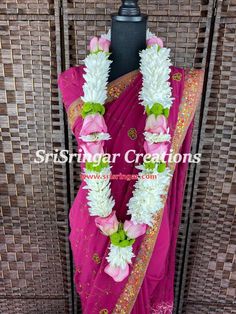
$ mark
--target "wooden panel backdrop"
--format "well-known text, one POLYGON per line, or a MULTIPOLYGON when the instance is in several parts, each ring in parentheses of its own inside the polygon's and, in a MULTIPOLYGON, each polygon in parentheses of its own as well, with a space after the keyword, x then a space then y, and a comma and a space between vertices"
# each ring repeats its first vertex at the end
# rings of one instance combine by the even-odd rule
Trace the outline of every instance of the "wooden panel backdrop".
MULTIPOLYGON (((121 1, 107 0, 53 0, 2 0, 0 4, 0 71, 1 153, 1 217, 3 222, 0 235, 2 284, 0 288, 0 312, 8 314, 30 314, 36 312, 50 314, 80 312, 79 301, 74 292, 72 279, 73 270, 67 238, 68 230, 67 214, 79 184, 79 165, 42 164, 38 165, 33 163, 35 151, 40 148, 50 152, 56 149, 76 150, 75 142, 69 130, 58 92, 56 78, 62 70, 81 63, 87 51, 87 43, 90 38, 108 30, 110 23, 110 14, 117 11, 121 1)), ((196 116, 192 151, 202 150, 203 155, 201 165, 189 169, 177 250, 175 290, 175 312, 191 314, 236 313, 236 306, 233 302, 236 294, 235 252, 236 246, 236 232, 233 223, 236 200, 236 177, 234 172, 236 155, 235 115, 236 95, 236 0, 159 0, 139 1, 143 13, 149 14, 148 27, 158 33, 172 50, 172 57, 176 66, 202 68, 206 70, 203 99, 196 116)))
POLYGON ((58 100, 57 77, 60 67, 59 14, 58 3, 46 0, 40 1, 36 0, 22 1, 0 0, 0 98, 2 147, 0 156, 1 160, 1 227, 0 235, 1 251, 0 270, 2 278, 0 288, 0 313, 6 314, 63 313, 69 313, 72 307, 70 269, 69 247, 67 239, 68 229, 67 217, 68 211, 67 184, 66 168, 62 165, 56 165, 51 162, 37 165, 33 162, 36 150, 41 149, 51 152, 55 149, 65 149, 64 119, 62 105, 58 100))

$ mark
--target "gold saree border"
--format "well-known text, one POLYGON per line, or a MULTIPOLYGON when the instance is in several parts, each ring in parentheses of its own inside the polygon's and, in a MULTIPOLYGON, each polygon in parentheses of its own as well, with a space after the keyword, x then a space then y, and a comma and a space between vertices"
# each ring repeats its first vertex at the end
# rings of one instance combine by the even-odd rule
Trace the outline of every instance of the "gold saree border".
POLYGON ((134 70, 130 72, 126 74, 125 74, 118 78, 108 84, 108 96, 106 102, 107 103, 108 103, 118 98, 124 91, 135 79, 136 78, 139 71, 138 70, 134 70))
MULTIPOLYGON (((135 70, 125 74, 118 78, 108 84, 108 90, 107 92, 108 96, 106 100, 106 104, 118 98, 130 84, 134 81, 137 76, 139 70, 135 70)), ((81 112, 83 104, 83 102, 81 98, 77 98, 69 107, 67 113, 68 117, 68 121, 71 129, 73 129, 73 127, 77 119, 77 118, 81 117, 81 112)))
MULTIPOLYGON (((160 229, 164 209, 165 205, 164 205, 161 211, 158 212, 154 220, 153 227, 149 227, 145 236, 142 242, 137 256, 127 282, 120 296, 112 313, 115 314, 128 314, 131 312, 136 300, 145 276, 160 229)), ((192 69, 190 70, 185 70, 185 76, 184 89, 179 110, 176 128, 174 134, 171 147, 174 153, 178 152, 182 144, 189 126, 194 116, 197 106, 200 101, 202 90, 204 71, 192 69)), ((175 162, 169 165, 169 166, 173 175, 175 168, 175 162)), ((163 204, 166 204, 167 195, 163 199, 163 204)))
POLYGON ((73 129, 73 127, 77 118, 80 117, 81 117, 81 112, 83 104, 83 102, 81 98, 78 98, 70 105, 68 111, 67 110, 68 120, 69 124, 71 129, 73 129))

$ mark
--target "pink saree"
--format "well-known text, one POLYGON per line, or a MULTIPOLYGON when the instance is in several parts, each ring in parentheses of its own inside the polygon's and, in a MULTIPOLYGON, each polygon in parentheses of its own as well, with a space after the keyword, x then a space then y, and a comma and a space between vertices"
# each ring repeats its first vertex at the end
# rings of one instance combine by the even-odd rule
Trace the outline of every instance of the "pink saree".
MULTIPOLYGON (((175 263, 175 253, 187 167, 188 163, 169 164, 174 173, 163 210, 157 214, 153 228, 148 229, 147 233, 138 239, 134 245, 135 258, 133 258, 133 265, 129 275, 124 281, 117 283, 103 271, 107 264, 106 258, 109 241, 99 230, 95 225, 94 218, 89 215, 86 198, 86 190, 82 189, 84 182, 82 182, 70 212, 70 224, 71 228, 70 239, 76 270, 74 279, 77 291, 81 299, 83 313, 88 314, 126 313, 141 314, 155 313, 166 314, 172 313, 175 263)), ((123 157, 127 150, 134 150, 138 153, 143 153, 143 133, 145 122, 145 116, 138 100, 138 94, 142 84, 142 76, 137 70, 121 77, 109 84, 108 95, 106 106, 105 120, 112 139, 106 142, 105 152, 122 154, 112 168, 112 174, 138 174, 134 163, 126 163, 123 157)), ((175 153, 190 153, 194 114, 201 95, 203 76, 203 72, 198 70, 185 70, 172 67, 170 78, 174 100, 168 120, 172 140, 171 147, 175 153)), ((82 120, 80 112, 82 103, 80 98, 83 94, 83 66, 71 68, 60 75, 59 84, 71 128, 80 146, 79 134, 82 124, 82 120)), ((119 220, 124 221, 126 217, 128 199, 132 196, 134 180, 113 180, 111 187, 115 202, 115 209, 119 220)))

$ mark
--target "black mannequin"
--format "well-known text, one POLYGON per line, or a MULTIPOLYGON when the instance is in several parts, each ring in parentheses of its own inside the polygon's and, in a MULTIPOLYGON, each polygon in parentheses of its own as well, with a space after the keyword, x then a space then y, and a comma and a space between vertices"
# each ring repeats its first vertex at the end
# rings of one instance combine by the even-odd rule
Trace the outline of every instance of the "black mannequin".
POLYGON ((122 75, 127 73, 133 70, 138 69, 139 65, 139 51, 145 48, 146 44, 146 33, 147 15, 140 14, 140 10, 137 3, 139 1, 123 0, 122 5, 119 10, 118 15, 114 14, 112 16, 111 39, 111 59, 113 62, 111 66, 110 78, 108 79, 111 81, 122 75))

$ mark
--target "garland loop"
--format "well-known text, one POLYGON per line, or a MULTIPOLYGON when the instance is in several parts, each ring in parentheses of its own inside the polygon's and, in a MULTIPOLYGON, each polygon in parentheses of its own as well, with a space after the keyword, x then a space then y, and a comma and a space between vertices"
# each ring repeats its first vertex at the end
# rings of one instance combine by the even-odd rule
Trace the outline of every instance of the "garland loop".
MULTIPOLYGON (((113 209, 115 202, 111 192, 109 176, 111 172, 111 167, 108 162, 102 161, 98 164, 87 160, 84 171, 86 184, 83 188, 88 190, 87 197, 90 216, 95 216, 95 223, 102 233, 110 238, 109 253, 107 257, 108 265, 103 270, 117 282, 121 281, 129 275, 129 266, 132 262, 134 255, 132 248, 136 238, 144 234, 148 226, 152 226, 154 217, 163 206, 163 199, 171 178, 170 170, 167 165, 164 158, 156 160, 155 156, 165 156, 169 147, 170 137, 167 118, 173 101, 169 79, 171 62, 169 57, 170 49, 164 48, 162 40, 147 31, 147 48, 140 52, 140 68, 143 78, 142 88, 139 96, 141 105, 143 105, 147 116, 144 134, 144 150, 150 155, 150 159, 144 161, 142 165, 136 166, 140 170, 138 179, 135 184, 133 194, 127 205, 128 209, 127 213, 132 217, 123 223, 119 222, 113 209), (149 180, 142 179, 148 174, 154 174, 155 179, 149 180), (95 176, 99 173, 99 179, 95 176)), ((99 38, 95 37, 90 41, 90 54, 84 59, 85 69, 83 90, 84 94, 82 110, 83 124, 80 134, 82 142, 81 146, 86 154, 92 156, 97 153, 104 154, 104 141, 110 138, 104 118, 108 79, 111 62, 109 56, 110 39, 109 34, 99 38)))

